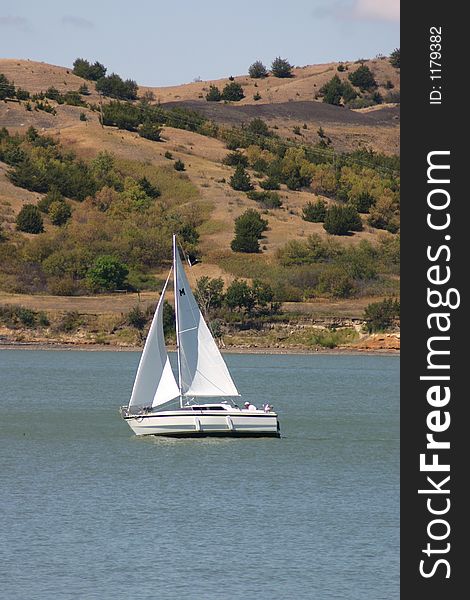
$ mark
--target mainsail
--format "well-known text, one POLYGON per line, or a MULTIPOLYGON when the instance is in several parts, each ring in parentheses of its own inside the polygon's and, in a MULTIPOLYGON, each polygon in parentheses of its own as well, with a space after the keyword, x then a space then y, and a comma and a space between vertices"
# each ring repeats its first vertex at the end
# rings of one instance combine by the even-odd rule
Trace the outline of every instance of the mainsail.
POLYGON ((190 287, 183 268, 174 236, 173 238, 176 323, 178 342, 180 389, 182 395, 191 396, 205 396, 209 397, 218 396, 238 396, 239 394, 218 348, 203 318, 190 287))
POLYGON ((141 407, 158 406, 167 402, 179 396, 180 392, 174 376, 166 350, 163 329, 163 314, 164 298, 171 271, 163 288, 147 338, 138 368, 129 406, 141 407))

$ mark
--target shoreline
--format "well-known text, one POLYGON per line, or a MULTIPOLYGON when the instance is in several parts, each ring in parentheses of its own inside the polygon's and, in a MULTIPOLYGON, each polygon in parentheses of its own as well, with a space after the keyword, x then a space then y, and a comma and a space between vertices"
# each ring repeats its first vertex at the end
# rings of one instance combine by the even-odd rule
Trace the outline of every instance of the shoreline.
MULTIPOLYGON (((364 355, 399 356, 401 351, 394 349, 373 349, 348 347, 326 348, 282 348, 234 347, 220 349, 223 354, 254 354, 277 355, 304 355, 317 354, 342 355, 346 354, 351 355, 364 355)), ((51 343, 39 342, 10 342, 0 341, 0 350, 33 350, 82 351, 101 352, 105 351, 116 352, 141 352, 144 347, 127 346, 129 347, 100 344, 85 344, 50 342, 51 343)), ((171 352, 176 352, 175 348, 171 347, 167 350, 171 352)))

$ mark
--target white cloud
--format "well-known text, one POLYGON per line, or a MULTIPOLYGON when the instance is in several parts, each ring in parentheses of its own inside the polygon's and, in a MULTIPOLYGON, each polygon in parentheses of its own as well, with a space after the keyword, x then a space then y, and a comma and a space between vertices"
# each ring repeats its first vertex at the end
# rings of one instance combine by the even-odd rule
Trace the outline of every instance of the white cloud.
POLYGON ((391 21, 399 21, 400 15, 400 4, 399 0, 355 0, 352 12, 352 16, 358 19, 380 20, 391 21))

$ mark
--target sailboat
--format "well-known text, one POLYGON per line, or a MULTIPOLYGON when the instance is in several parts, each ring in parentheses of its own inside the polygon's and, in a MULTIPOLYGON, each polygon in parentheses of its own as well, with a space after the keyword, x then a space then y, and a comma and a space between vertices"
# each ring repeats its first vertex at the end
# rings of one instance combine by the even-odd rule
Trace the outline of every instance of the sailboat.
POLYGON ((183 437, 227 436, 267 436, 280 437, 278 416, 267 401, 260 410, 246 401, 241 408, 238 403, 241 397, 192 292, 183 267, 174 234, 173 239, 173 263, 163 288, 146 340, 137 371, 129 403, 121 409, 121 415, 137 436, 149 435, 183 437), (174 284, 177 354, 177 379, 173 371, 165 345, 163 326, 163 305, 172 272, 174 284))

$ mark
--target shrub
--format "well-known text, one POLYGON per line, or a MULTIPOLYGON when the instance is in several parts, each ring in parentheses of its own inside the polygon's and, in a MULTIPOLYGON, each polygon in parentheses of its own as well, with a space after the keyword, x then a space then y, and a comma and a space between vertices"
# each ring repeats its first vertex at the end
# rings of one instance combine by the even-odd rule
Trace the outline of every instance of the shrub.
POLYGON ((248 157, 243 154, 237 150, 227 154, 222 161, 224 165, 231 166, 236 166, 240 165, 243 167, 248 167, 248 157))
POLYGON ((368 213, 371 207, 375 204, 376 200, 374 196, 370 193, 366 191, 360 193, 354 198, 353 198, 348 202, 360 213, 368 213))
POLYGON ((86 276, 88 284, 93 291, 109 291, 122 288, 126 279, 128 272, 128 267, 113 256, 103 255, 98 257, 88 271, 86 276))
POLYGON ((390 55, 389 60, 391 65, 396 68, 400 69, 400 48, 396 48, 390 55))
POLYGON ((44 231, 43 220, 38 207, 32 204, 25 204, 20 211, 16 219, 16 229, 24 232, 36 234, 40 233, 44 231))
POLYGON ((157 198, 161 196, 161 193, 159 189, 155 186, 144 176, 137 181, 139 185, 145 193, 145 194, 151 198, 157 198))
POLYGON ((399 317, 400 311, 400 305, 398 301, 390 298, 387 298, 380 302, 372 303, 367 306, 364 311, 364 318, 366 322, 366 328, 369 333, 384 331, 388 329, 392 326, 395 319, 399 317))
POLYGON ((257 101, 261 99, 262 99, 262 97, 259 93, 258 90, 253 96, 253 100, 257 101))
POLYGON ((268 72, 266 67, 265 66, 261 61, 257 60, 249 67, 248 72, 250 77, 256 79, 263 78, 268 76, 268 72))
POLYGON ((325 201, 321 199, 316 200, 318 201, 312 202, 310 201, 304 206, 302 214, 302 219, 306 221, 313 222, 324 222, 325 220, 327 209, 327 205, 325 201))
POLYGON ((258 136, 269 136, 270 134, 269 128, 266 122, 260 118, 256 118, 251 120, 246 129, 252 134, 258 136))
POLYGON ((177 159, 174 163, 174 169, 177 171, 185 171, 185 163, 179 159, 177 159))
POLYGON ((230 180, 230 184, 232 188, 238 191, 248 191, 253 189, 250 178, 248 174, 242 164, 238 164, 233 175, 231 176, 230 180))
POLYGON ((213 309, 221 308, 224 297, 223 291, 224 283, 222 278, 214 278, 212 279, 204 275, 203 277, 199 278, 196 283, 195 296, 200 307, 204 315, 207 317, 213 309))
POLYGON ((79 116, 80 121, 87 121, 87 117, 85 113, 81 112, 79 116))
POLYGON ((264 192, 256 191, 250 191, 246 194, 249 198, 258 202, 266 209, 282 208, 282 202, 278 193, 274 191, 262 191, 264 192))
POLYGON ((65 224, 70 218, 72 213, 71 208, 69 204, 63 201, 57 202, 51 202, 48 212, 52 223, 57 226, 61 226, 65 224))
POLYGON ((292 72, 293 66, 289 64, 288 60, 278 57, 273 60, 271 67, 271 72, 274 77, 285 78, 292 77, 292 72))
POLYGON ((266 229, 268 224, 267 220, 261 218, 260 214, 256 210, 248 209, 235 220, 235 237, 231 243, 231 247, 234 252, 238 252, 255 253, 259 252, 259 244, 258 240, 266 229))
POLYGON ((218 87, 214 85, 210 85, 209 91, 206 95, 206 100, 208 101, 212 101, 217 102, 221 100, 222 96, 220 91, 218 87))
POLYGON ((30 98, 30 92, 21 88, 17 88, 16 93, 16 95, 17 99, 22 101, 27 100, 30 98))
POLYGON ((365 65, 361 65, 356 71, 352 72, 348 75, 349 80, 354 86, 358 87, 362 90, 369 90, 377 87, 377 83, 370 69, 365 65))
POLYGON ((332 205, 326 212, 325 221, 323 227, 329 233, 335 235, 346 235, 352 231, 358 231, 362 230, 362 222, 356 209, 350 206, 332 205))
POLYGON ((279 190, 280 188, 280 183, 279 181, 276 177, 270 176, 268 178, 260 182, 260 187, 265 190, 279 190))
POLYGON ((87 96, 91 94, 90 93, 88 86, 86 84, 82 84, 79 88, 78 90, 78 94, 87 96))
POLYGON ((244 98, 244 94, 242 86, 238 83, 233 81, 227 84, 224 88, 221 95, 221 99, 228 101, 239 101, 244 98))
POLYGON ((126 323, 142 332, 147 323, 147 317, 144 313, 139 306, 135 306, 127 313, 126 319, 126 323))
POLYGON ((166 151, 164 155, 164 157, 170 160, 174 159, 173 158, 173 156, 171 152, 170 151, 166 151))
POLYGON ((336 298, 348 298, 353 294, 354 288, 354 280, 340 267, 334 267, 324 271, 320 274, 317 289, 322 294, 329 294, 336 298))
POLYGON ((148 139, 152 141, 161 141, 161 134, 162 128, 156 125, 149 121, 146 121, 140 126, 138 131, 140 136, 144 138, 148 139))

